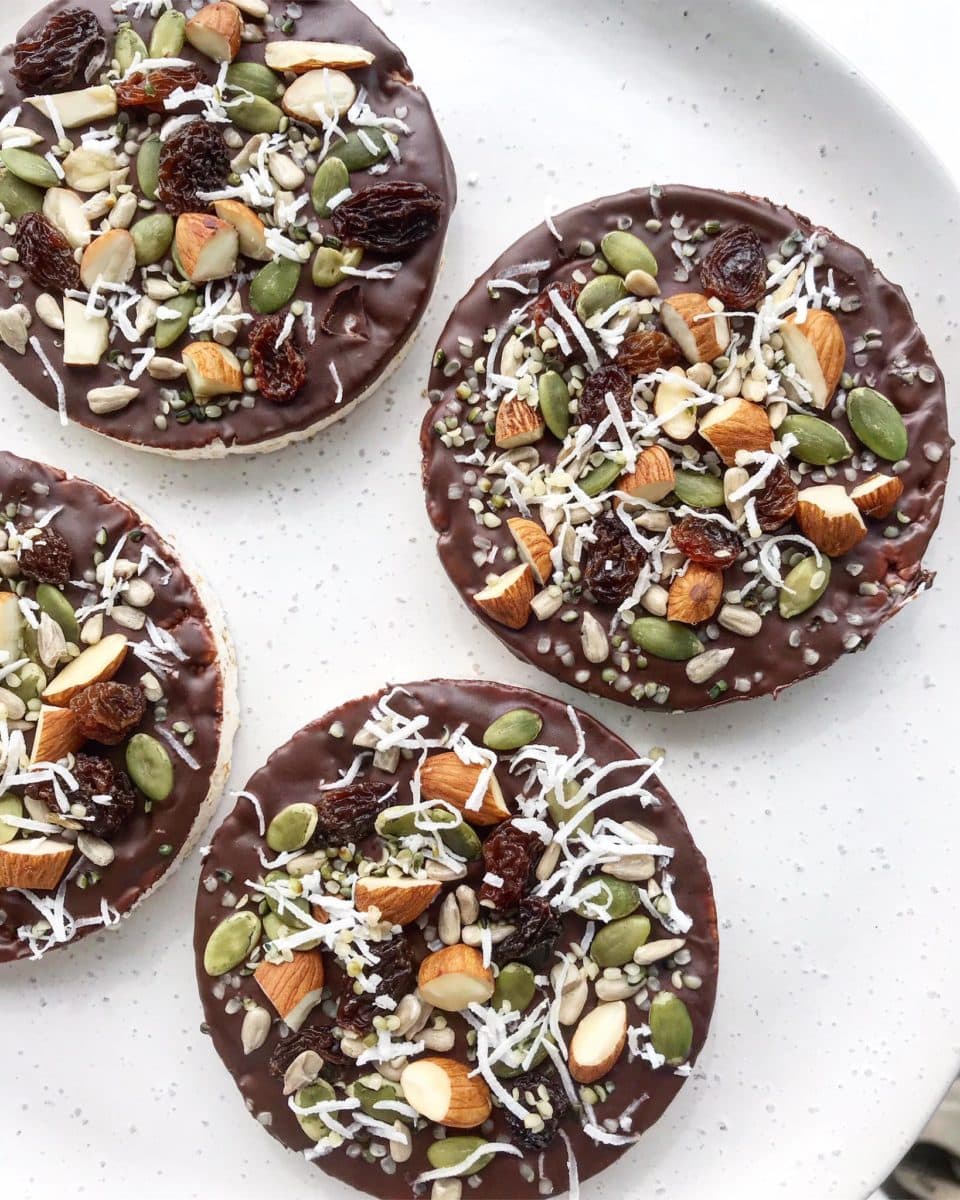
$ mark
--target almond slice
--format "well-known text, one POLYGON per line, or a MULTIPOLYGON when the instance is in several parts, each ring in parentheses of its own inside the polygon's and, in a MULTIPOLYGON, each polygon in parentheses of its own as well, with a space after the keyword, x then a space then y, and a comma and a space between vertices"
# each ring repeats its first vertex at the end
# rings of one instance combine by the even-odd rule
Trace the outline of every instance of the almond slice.
POLYGON ((422 797, 429 801, 444 801, 459 811, 470 824, 480 826, 495 825, 510 817, 510 813, 495 775, 491 774, 479 808, 467 808, 467 802, 471 797, 483 770, 482 765, 465 763, 453 752, 443 752, 429 756, 420 768, 420 786, 422 797))
POLYGON ((510 449, 535 443, 543 437, 545 432, 545 425, 539 410, 530 406, 526 401, 518 398, 503 401, 498 408, 495 429, 495 444, 502 449, 510 449))
POLYGON ((117 97, 113 87, 105 84, 75 91, 62 92, 55 95, 26 97, 26 102, 52 121, 52 114, 56 113, 64 129, 70 129, 93 125, 100 121, 116 116, 118 109, 117 97))
POLYGON ((689 363, 711 362, 725 353, 730 341, 729 323, 725 315, 714 311, 706 295, 695 293, 681 293, 670 297, 662 302, 660 315, 664 327, 677 343, 689 363))
POLYGON ((669 620, 695 625, 710 619, 720 604, 723 592, 723 573, 691 562, 684 573, 676 577, 670 587, 668 595, 667 616, 669 620))
POLYGON ((63 304, 64 338, 63 361, 66 366, 97 366, 109 348, 110 325, 106 317, 88 314, 85 304, 65 296, 63 304))
POLYGON ((265 47, 265 63, 270 69, 280 72, 291 72, 299 75, 311 70, 327 68, 335 68, 343 70, 356 69, 371 65, 376 58, 372 53, 357 45, 323 42, 276 40, 268 42, 265 47))
POLYGON ((670 368, 669 375, 673 378, 659 382, 654 399, 654 410, 663 431, 672 440, 683 441, 692 436, 696 429, 696 407, 688 402, 696 395, 681 367, 670 368))
POLYGON ((875 519, 885 518, 892 512, 904 490, 904 484, 899 477, 882 474, 875 474, 853 488, 850 494, 851 498, 862 514, 875 519))
POLYGON ((232 351, 213 342, 195 342, 186 347, 182 353, 191 390, 197 399, 207 399, 219 396, 237 394, 243 390, 242 366, 232 351))
POLYGON ((770 449, 774 439, 774 433, 765 409, 760 405, 736 396, 709 410, 700 420, 699 432, 713 447, 727 466, 735 466, 737 450, 751 452, 770 449))
POLYGON ((42 705, 36 727, 30 762, 32 766, 40 762, 57 763, 67 755, 77 751, 84 743, 86 739, 80 731, 77 719, 71 709, 49 705, 42 705))
POLYGON ((529 565, 523 564, 509 570, 474 595, 474 602, 490 618, 511 629, 522 629, 527 623, 534 592, 533 574, 529 565))
POLYGON ((590 1084, 604 1077, 616 1063, 623 1051, 627 1036, 627 1006, 621 1001, 600 1004, 583 1017, 577 1026, 569 1045, 569 1068, 571 1076, 579 1083, 590 1084))
POLYGON ((238 233, 240 254, 253 260, 267 262, 273 259, 273 252, 267 244, 265 234, 266 228, 259 216, 245 204, 236 200, 222 200, 214 202, 214 209, 217 217, 233 226, 238 233))
POLYGON ((243 31, 243 18, 238 8, 233 3, 219 2, 206 5, 187 23, 185 31, 187 40, 198 52, 218 63, 233 62, 239 53, 243 31))
POLYGON ((321 1002, 325 975, 322 954, 317 950, 294 952, 292 960, 275 964, 265 961, 258 966, 254 974, 256 982, 286 1025, 294 1032, 299 1031, 308 1015, 316 1005, 321 1002))
POLYGON ((121 634, 112 634, 104 637, 101 641, 86 649, 59 672, 41 693, 41 700, 46 704, 64 707, 78 693, 92 684, 113 679, 127 656, 128 646, 125 636, 121 634))
POLYGON ((481 953, 473 947, 458 943, 431 954, 424 959, 419 968, 418 983, 420 994, 427 1003, 446 1012, 463 1012, 473 1003, 486 1004, 493 995, 495 984, 492 971, 484 965, 481 953))
POLYGON ((843 556, 851 550, 866 536, 867 530, 859 509, 841 485, 829 484, 807 488, 800 492, 797 511, 797 519, 802 533, 830 558, 843 556))
POLYGON ((796 314, 787 317, 779 329, 787 361, 793 364, 802 380, 810 389, 813 406, 821 411, 826 408, 836 389, 844 369, 846 354, 846 348, 840 324, 829 311, 822 309, 809 309, 802 323, 798 322, 796 314))
POLYGON ((357 881, 354 896, 355 907, 362 912, 375 908, 380 911, 381 919, 395 925, 405 925, 414 921, 427 910, 439 892, 441 885, 439 881, 404 878, 399 879, 363 877, 357 881))
POLYGON ((529 565, 537 582, 542 585, 549 582, 554 569, 551 557, 553 543, 546 531, 535 521, 524 518, 512 518, 507 521, 508 528, 515 542, 522 561, 529 565))
POLYGON ((323 125, 323 118, 337 120, 351 108, 357 97, 357 88, 349 76, 338 70, 313 70, 301 75, 286 91, 282 99, 282 107, 287 114, 295 118, 317 126, 323 125))
POLYGON ((80 266, 81 280, 89 292, 99 282, 126 284, 131 280, 136 270, 136 247, 132 235, 126 229, 115 229, 98 237, 87 246, 83 254, 80 266))
POLYGON ((492 1106, 489 1089, 482 1077, 472 1076, 467 1065, 449 1058, 432 1057, 418 1059, 403 1069, 400 1079, 400 1087, 405 1100, 421 1115, 431 1122, 459 1129, 473 1128, 480 1125, 489 1117, 492 1106))
POLYGON ((236 270, 239 251, 239 230, 231 223, 211 214, 185 213, 178 218, 176 228, 176 251, 184 272, 192 282, 201 283, 232 276, 236 270))
POLYGON ((75 191, 65 187, 55 187, 47 190, 44 196, 43 207, 43 214, 63 235, 74 249, 88 247, 92 234, 91 226, 84 207, 84 201, 75 191))
POLYGON ((637 499, 642 499, 652 503, 659 503, 672 491, 675 483, 675 474, 671 458, 665 449, 659 446, 653 446, 643 450, 638 457, 633 471, 625 473, 619 481, 618 489, 637 499))
POLYGON ((0 847, 0 889, 11 888, 22 888, 32 890, 53 890, 58 886, 74 851, 73 844, 57 839, 37 837, 15 840, 0 847))

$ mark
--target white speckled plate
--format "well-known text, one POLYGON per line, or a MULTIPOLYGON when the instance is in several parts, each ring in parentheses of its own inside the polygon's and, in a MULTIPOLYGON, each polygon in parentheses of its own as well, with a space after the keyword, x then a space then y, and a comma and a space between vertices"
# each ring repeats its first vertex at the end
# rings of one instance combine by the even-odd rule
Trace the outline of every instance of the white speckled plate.
MULTIPOLYGON (((148 508, 204 569, 229 612, 241 662, 245 726, 234 761, 236 787, 295 729, 349 695, 432 673, 489 675, 539 688, 549 683, 482 632, 445 583, 421 500, 417 438, 429 352, 449 307, 488 262, 546 211, 659 178, 753 191, 793 205, 862 246, 910 295, 948 378, 960 372, 944 295, 960 267, 959 198, 918 137, 841 62, 774 11, 749 0, 605 0, 488 0, 479 8, 435 0, 395 0, 395 15, 384 17, 379 0, 365 2, 407 52, 442 121, 464 185, 443 279, 418 347, 386 390, 322 439, 261 461, 172 465, 109 447, 80 430, 62 434, 54 416, 8 390, 0 398, 5 445, 102 481, 148 508)), ((951 844, 956 826, 955 732, 957 521, 952 502, 928 560, 941 573, 936 587, 882 631, 872 648, 783 696, 696 718, 657 719, 572 695, 641 748, 669 746, 667 780, 710 860, 721 915, 722 987, 712 1035, 693 1080, 658 1127, 587 1195, 700 1200, 737 1194, 738 1200, 856 1200, 880 1179, 946 1088, 960 1060, 960 948, 956 931, 960 878, 951 844)), ((339 1200, 344 1193, 257 1133, 200 1028, 191 947, 195 862, 129 924, 35 965, 21 964, 0 973, 4 1113, 0 1135, 5 1192, 33 1200, 82 1189, 102 1200, 292 1196, 300 1190, 339 1200)), ((11 35, 19 18, 4 5, 0 33, 11 35)))

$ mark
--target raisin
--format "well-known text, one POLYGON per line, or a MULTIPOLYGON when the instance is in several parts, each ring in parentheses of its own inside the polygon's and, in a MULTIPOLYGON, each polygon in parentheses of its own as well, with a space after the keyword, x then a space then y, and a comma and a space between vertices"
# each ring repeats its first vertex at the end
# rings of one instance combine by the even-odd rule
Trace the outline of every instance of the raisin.
POLYGON ((719 522, 687 515, 672 527, 673 545, 693 562, 716 569, 725 569, 734 564, 741 547, 740 539, 736 533, 728 529, 719 522))
POLYGON ((303 388, 307 377, 306 359, 296 344, 294 332, 290 331, 282 343, 278 346, 286 324, 285 314, 280 313, 262 318, 252 325, 249 336, 249 343, 256 381, 261 395, 274 404, 285 404, 293 401, 303 388))
POLYGON ((159 198, 171 213, 178 215, 188 212, 210 212, 210 202, 201 198, 201 194, 221 190, 226 183, 230 170, 230 155, 217 126, 198 118, 177 131, 164 144, 160 155, 158 191, 159 198))
POLYGON ((333 1031, 333 1027, 329 1025, 317 1025, 303 1030, 299 1033, 278 1043, 269 1059, 269 1071, 275 1076, 282 1078, 295 1058, 307 1051, 312 1051, 318 1054, 323 1061, 325 1071, 334 1075, 339 1075, 343 1069, 350 1065, 351 1061, 340 1049, 340 1040, 333 1031))
POLYGON ((81 8, 69 8, 52 16, 36 34, 17 43, 14 50, 14 64, 12 72, 21 90, 35 94, 63 90, 80 78, 86 83, 91 83, 106 61, 107 43, 103 29, 93 11, 81 8))
POLYGON ((117 84, 115 88, 120 109, 143 109, 155 112, 164 112, 165 102, 176 90, 192 91, 205 77, 197 66, 164 68, 145 72, 138 72, 117 84))
POLYGON ((542 850, 542 842, 538 834, 521 829, 513 820, 508 820, 498 826, 483 844, 483 859, 485 874, 499 877, 503 881, 499 887, 483 881, 478 892, 480 903, 501 912, 516 907, 523 898, 533 870, 542 850))
POLYGON ((371 251, 384 254, 403 254, 411 251, 438 229, 444 200, 424 184, 406 181, 394 181, 377 184, 361 189, 336 208, 332 219, 337 236, 371 251))
POLYGON ((413 989, 415 982, 415 970, 409 945, 405 937, 400 935, 383 944, 376 964, 366 968, 367 978, 380 977, 374 992, 357 995, 351 990, 342 996, 338 1007, 337 1020, 339 1025, 356 1033, 367 1033, 372 1027, 374 1017, 384 1011, 375 1004, 376 997, 386 995, 396 1002, 413 989))
POLYGON ((67 583, 70 577, 72 554, 66 540, 48 525, 31 538, 31 543, 29 547, 24 546, 19 552, 19 564, 21 573, 24 577, 38 582, 62 586, 67 583))
POLYGON ((41 212, 28 212, 19 220, 14 239, 21 267, 41 289, 64 292, 69 289, 81 289, 80 273, 71 246, 63 235, 41 212))
POLYGON ((318 815, 317 836, 319 840, 332 841, 338 845, 359 842, 373 833, 375 819, 385 805, 385 796, 391 790, 388 784, 361 781, 324 791, 316 804, 318 815))
POLYGON ((599 604, 615 607, 630 596, 648 554, 630 534, 620 519, 613 513, 605 513, 594 522, 593 529, 595 541, 587 546, 583 570, 583 581, 599 604))
POLYGON ((700 263, 701 282, 707 294, 719 298, 728 309, 752 309, 764 295, 766 288, 766 255, 758 235, 748 225, 740 224, 729 229, 720 235, 700 263))
POLYGON ((617 354, 617 365, 636 377, 650 374, 659 369, 667 369, 680 363, 683 357, 680 347, 670 336, 659 331, 640 330, 627 336, 622 343, 617 354))
POLYGON ((536 1113, 540 1120, 540 1128, 531 1129, 507 1108, 503 1109, 506 1122, 513 1132, 513 1141, 519 1146, 536 1152, 545 1150, 555 1138, 561 1123, 569 1111, 570 1106, 568 1096, 556 1076, 530 1071, 510 1080, 506 1085, 514 1096, 525 1109, 531 1107, 525 1098, 526 1092, 535 1095, 535 1103, 546 1099, 552 1110, 551 1117, 545 1118, 536 1113))
POLYGON ((68 706, 77 719, 80 731, 86 739, 106 745, 118 745, 142 720, 146 710, 146 698, 140 687, 114 682, 98 682, 87 687, 72 697, 68 706))
POLYGON ((781 463, 776 467, 768 478, 764 486, 756 495, 756 514, 759 525, 766 534, 777 530, 793 517, 798 505, 798 488, 794 483, 786 466, 781 463))
POLYGON ((510 934, 494 948, 494 960, 501 966, 511 961, 524 962, 535 970, 542 971, 549 965, 556 943, 562 932, 562 923, 548 900, 531 896, 522 900, 515 912, 510 915, 509 923, 515 926, 514 932, 510 934))
MULTIPOLYGON (((84 830, 102 838, 108 838, 119 830, 134 813, 136 802, 135 791, 126 773, 117 769, 105 758, 79 753, 76 758, 72 774, 77 783, 77 790, 66 792, 71 802, 81 804, 85 811, 84 830)), ((29 789, 28 794, 40 801, 52 812, 58 811, 58 807, 52 783, 44 782, 29 789)))
POLYGON ((531 318, 538 331, 544 325, 547 319, 559 320, 559 314, 550 297, 551 292, 558 293, 560 300, 573 312, 583 286, 574 281, 551 284, 540 293, 532 307, 531 318))
POLYGON ((586 379, 579 400, 578 410, 580 422, 596 428, 611 415, 606 396, 611 395, 624 420, 629 421, 633 414, 633 386, 629 375, 618 366, 611 366, 602 367, 586 379))

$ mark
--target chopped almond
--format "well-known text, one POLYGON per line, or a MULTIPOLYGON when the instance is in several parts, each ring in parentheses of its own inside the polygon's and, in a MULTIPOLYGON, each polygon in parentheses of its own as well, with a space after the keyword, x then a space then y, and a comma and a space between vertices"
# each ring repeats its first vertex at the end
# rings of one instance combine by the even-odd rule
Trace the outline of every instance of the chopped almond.
POLYGON ((802 381, 809 389, 814 407, 824 411, 833 396, 843 372, 846 358, 846 348, 840 324, 829 311, 822 309, 809 309, 801 323, 795 313, 785 319, 779 330, 787 360, 794 365, 802 381))
POLYGON ((545 432, 545 425, 539 410, 530 406, 525 400, 514 398, 502 402, 497 412, 495 431, 496 445, 503 450, 535 443, 543 437, 545 432))
POLYGON ((534 595, 533 573, 529 565, 524 564, 511 569, 475 594, 474 601, 485 614, 499 623, 513 629, 522 629, 529 619, 530 605, 534 595))
POLYGON ((71 709, 46 705, 42 705, 36 726, 31 756, 31 766, 40 763, 57 763, 69 754, 74 753, 83 745, 86 739, 80 731, 78 720, 71 709))
POLYGON ((691 562, 684 573, 676 577, 670 587, 668 595, 667 616, 669 620, 695 625, 710 619, 720 604, 723 592, 723 573, 691 562))
POLYGON ((464 1012, 472 1003, 487 1004, 494 992, 494 978, 491 969, 484 966, 481 953, 472 947, 459 943, 428 955, 420 965, 418 976, 419 993, 427 1003, 446 1012, 464 1012))
POLYGON ((94 683, 108 681, 116 675, 125 660, 128 650, 128 642, 123 634, 110 634, 83 651, 56 675, 41 694, 42 701, 46 704, 64 706, 78 693, 94 683))
POLYGON ((427 910, 440 891, 441 882, 427 879, 364 877, 357 880, 354 896, 354 904, 358 911, 366 911, 375 908, 379 911, 382 920, 395 925, 405 925, 414 921, 427 910))
POLYGON ((75 849, 71 843, 46 837, 16 839, 0 846, 0 890, 7 888, 19 888, 46 891, 55 889, 59 884, 75 849))
POLYGON ((671 458, 661 446, 653 446, 643 450, 638 457, 633 471, 625 473, 619 481, 618 490, 625 492, 634 498, 645 500, 652 503, 659 503, 672 491, 675 483, 675 474, 671 458))
POLYGON ((730 341, 729 323, 725 315, 713 309, 707 296, 696 293, 681 293, 664 300, 661 306, 661 320, 666 330, 677 343, 689 363, 711 362, 725 353, 730 341))
POLYGON ((221 2, 205 5, 186 25, 186 39, 200 53, 218 63, 232 63, 239 53, 243 31, 243 18, 237 7, 232 3, 221 2))
POLYGON ((464 763, 456 753, 450 751, 429 755, 420 768, 420 787, 423 798, 429 801, 443 801, 457 809, 469 823, 480 826, 497 824, 509 817, 510 813, 495 775, 491 775, 477 807, 468 806, 484 769, 480 764, 464 763))
POLYGON ((601 1079, 609 1073, 622 1054, 627 1039, 627 1006, 621 1001, 600 1004, 581 1019, 571 1039, 569 1049, 569 1067, 571 1076, 579 1083, 589 1084, 601 1079))
POLYGON ((517 546, 521 559, 529 565, 537 582, 542 585, 549 582, 554 569, 551 555, 553 543, 546 531, 535 521, 524 518, 510 518, 507 523, 510 532, 517 546))
POLYGON ((475 1128, 488 1119, 492 1106, 489 1089, 482 1077, 473 1075, 469 1066, 456 1060, 442 1057, 417 1058, 402 1070, 400 1084, 405 1101, 429 1121, 457 1129, 475 1128))
POLYGON ((797 511, 797 518, 802 533, 814 543, 823 553, 832 558, 844 555, 854 548, 866 535, 867 531, 859 509, 842 486, 830 484, 811 487, 800 492, 797 511))
POLYGON ((294 952, 292 960, 278 963, 261 962, 255 971, 254 978, 281 1018, 292 1031, 297 1032, 313 1008, 321 1002, 325 974, 322 956, 319 950, 294 952))
POLYGON ((880 474, 874 474, 851 490, 851 498, 862 514, 875 519, 885 518, 893 511, 904 490, 903 482, 899 477, 880 474))
POLYGON ((727 466, 735 465, 737 451, 769 451, 775 438, 765 407, 736 396, 709 410, 700 421, 699 432, 713 447, 727 466))

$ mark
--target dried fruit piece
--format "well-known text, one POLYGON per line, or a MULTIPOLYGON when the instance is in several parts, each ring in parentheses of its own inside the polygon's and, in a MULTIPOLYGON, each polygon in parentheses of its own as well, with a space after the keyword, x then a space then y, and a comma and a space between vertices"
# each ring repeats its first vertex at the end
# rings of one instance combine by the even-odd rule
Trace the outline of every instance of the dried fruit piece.
POLYGON ((554 948, 562 932, 562 921, 548 901, 540 897, 530 896, 523 899, 514 912, 510 914, 509 922, 515 927, 513 932, 493 948, 493 959, 500 965, 510 962, 523 962, 539 971, 545 969, 552 959, 554 948))
POLYGON ((31 539, 30 546, 21 548, 19 559, 21 575, 40 583, 63 585, 69 580, 72 560, 72 555, 69 546, 63 537, 53 529, 47 526, 31 539))
POLYGON ((629 421, 633 414, 633 386, 629 376, 621 367, 612 365, 601 368, 585 380, 578 407, 580 422, 596 428, 603 421, 610 417, 610 411, 606 396, 611 395, 617 408, 625 421, 629 421))
POLYGON ((798 489, 791 477, 789 470, 781 463, 776 466, 763 487, 756 495, 755 509, 758 522, 764 533, 771 533, 780 528, 793 517, 797 507, 798 497, 798 489))
POLYGON ((372 1026, 374 1016, 384 1012, 374 1002, 377 996, 387 995, 396 1002, 413 989, 415 981, 414 963, 406 937, 398 936, 377 947, 379 961, 367 969, 368 974, 375 974, 381 978, 375 993, 356 994, 351 990, 340 999, 337 1016, 338 1025, 357 1033, 367 1033, 372 1026))
POLYGON ((594 542, 587 547, 583 571, 583 581, 599 604, 617 606, 630 595, 648 554, 630 534, 622 521, 614 513, 606 513, 597 519, 593 524, 594 542))
POLYGON ((279 1042, 276 1046, 269 1061, 269 1071, 273 1075, 282 1079, 293 1060, 306 1051, 312 1051, 320 1056, 328 1073, 339 1074, 342 1069, 350 1065, 351 1060, 341 1052, 339 1038, 334 1034, 332 1025, 316 1025, 302 1030, 296 1035, 279 1042))
POLYGON ((669 589, 667 613, 668 620, 691 625, 696 625, 710 619, 720 604, 723 591, 723 577, 720 571, 691 562, 684 573, 676 576, 669 589))
POLYGON ((70 289, 81 289, 80 273, 70 244, 60 231, 40 212, 28 212, 19 220, 14 240, 21 267, 41 289, 63 292, 70 289))
POLYGON ((531 310, 531 319, 539 332, 544 325, 547 319, 558 320, 558 313, 550 296, 551 292, 556 293, 563 304, 573 311, 583 286, 575 281, 569 281, 552 284, 543 290, 534 303, 531 310))
POLYGON ((317 837, 322 840, 342 845, 351 842, 356 843, 373 834, 375 818, 385 805, 385 797, 391 786, 370 781, 361 781, 322 792, 320 798, 316 803, 318 814, 317 837))
MULTIPOLYGON (((77 790, 69 793, 70 802, 82 805, 85 811, 84 830, 98 837, 109 838, 119 830, 133 815, 136 805, 135 793, 127 773, 117 769, 107 758, 79 753, 76 758, 72 773, 77 783, 77 790)), ((29 792, 52 812, 58 811, 58 807, 52 783, 46 782, 33 786, 29 792)))
POLYGON ((766 255, 759 237, 751 227, 741 224, 732 227, 719 236, 702 260, 700 266, 700 276, 705 292, 720 299, 728 309, 741 310, 752 309, 759 301, 766 291, 766 255))
POLYGON ((668 369, 682 362, 683 355, 678 344, 668 335, 659 331, 640 330, 627 336, 622 343, 617 354, 617 365, 636 377, 649 374, 659 369, 668 369))
POLYGON ((120 109, 143 109, 154 112, 164 112, 165 102, 177 90, 192 91, 204 78, 203 72, 196 66, 185 67, 166 67, 144 72, 140 71, 119 82, 115 88, 120 109))
POLYGON ((509 1109, 503 1109, 506 1122, 513 1132, 513 1140, 517 1145, 536 1152, 545 1150, 552 1142, 569 1110, 570 1104, 564 1088, 556 1077, 535 1072, 528 1072, 510 1080, 506 1085, 521 1105, 527 1107, 525 1097, 527 1093, 532 1093, 538 1103, 546 1101, 551 1111, 550 1117, 543 1117, 539 1111, 534 1114, 539 1121, 532 1127, 522 1121, 509 1109))
POLYGON ((286 323, 285 314, 279 313, 272 316, 261 318, 252 325, 249 336, 249 343, 255 378, 261 395, 275 404, 287 404, 294 400, 306 384, 307 372, 306 358, 296 344, 295 333, 291 329, 282 341, 286 323))
POLYGON ((512 819, 497 827, 483 845, 483 862, 486 876, 493 876, 503 881, 496 886, 485 878, 479 889, 478 896, 481 904, 499 911, 505 911, 518 905, 523 897, 543 844, 538 834, 521 829, 512 819))
POLYGON ((169 211, 175 215, 191 212, 210 212, 211 202, 201 199, 201 193, 217 192, 225 186, 230 170, 230 156, 218 127, 198 118, 177 131, 163 145, 160 155, 158 171, 158 197, 169 211))
POLYGON ((71 698, 69 707, 76 717, 83 736, 87 739, 107 745, 118 745, 142 720, 146 710, 146 700, 142 688, 115 682, 100 682, 92 685, 71 698))
POLYGON ((12 72, 22 91, 33 93, 43 93, 65 89, 82 75, 84 82, 91 83, 106 60, 107 44, 103 29, 93 12, 79 7, 66 9, 52 16, 39 31, 30 38, 18 42, 14 50, 14 64, 12 72))
POLYGON ((437 230, 444 204, 440 196, 420 182, 393 181, 374 185, 361 189, 338 206, 332 215, 335 233, 343 240, 381 254, 402 254, 410 252, 437 230))
POLYGON ((741 542, 737 534, 717 521, 691 516, 686 516, 673 526, 672 535, 674 546, 692 561, 708 567, 724 569, 733 565, 741 548, 741 542))

